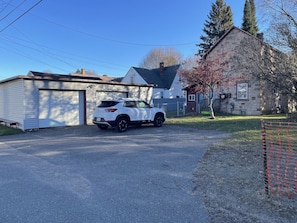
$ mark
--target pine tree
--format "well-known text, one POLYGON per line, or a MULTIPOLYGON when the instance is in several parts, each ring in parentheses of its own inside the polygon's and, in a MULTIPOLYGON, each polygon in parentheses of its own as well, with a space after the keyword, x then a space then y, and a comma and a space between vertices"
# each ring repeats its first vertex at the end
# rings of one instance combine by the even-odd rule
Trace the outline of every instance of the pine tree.
POLYGON ((257 26, 256 12, 256 8, 254 0, 250 0, 251 9, 252 15, 252 26, 253 24, 252 29, 252 33, 253 35, 257 35, 257 34, 259 31, 258 24, 257 26))
POLYGON ((216 2, 212 4, 212 8, 208 16, 208 20, 205 21, 203 31, 205 33, 204 37, 203 34, 200 38, 202 41, 202 43, 198 44, 199 49, 199 53, 200 55, 206 53, 219 38, 224 35, 225 32, 230 29, 233 25, 233 14, 230 6, 227 5, 224 1, 225 0, 216 0, 216 2))
POLYGON ((255 36, 256 36, 259 30, 257 25, 256 16, 256 9, 255 4, 253 0, 246 0, 245 2, 243 19, 242 28, 244 30, 255 36))

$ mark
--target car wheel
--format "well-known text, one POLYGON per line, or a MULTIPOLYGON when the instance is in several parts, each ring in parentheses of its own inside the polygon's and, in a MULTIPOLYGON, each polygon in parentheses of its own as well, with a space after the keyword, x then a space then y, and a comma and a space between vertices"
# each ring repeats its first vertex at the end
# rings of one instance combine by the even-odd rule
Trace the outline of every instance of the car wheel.
POLYGON ((97 125, 99 129, 104 130, 108 128, 108 125, 98 124, 100 125, 97 125))
POLYGON ((154 119, 154 126, 157 127, 161 127, 163 125, 164 119, 162 115, 158 114, 157 114, 154 119))
POLYGON ((117 131, 122 132, 126 131, 128 128, 129 122, 127 118, 121 117, 117 120, 116 127, 117 131))

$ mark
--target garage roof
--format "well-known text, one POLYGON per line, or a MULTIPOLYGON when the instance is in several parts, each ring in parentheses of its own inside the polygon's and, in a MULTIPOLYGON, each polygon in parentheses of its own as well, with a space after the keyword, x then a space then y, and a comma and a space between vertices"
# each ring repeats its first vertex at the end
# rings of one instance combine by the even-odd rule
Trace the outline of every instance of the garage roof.
POLYGON ((42 72, 33 71, 29 71, 27 75, 20 75, 16 76, 6 79, 0 81, 0 85, 2 83, 13 81, 18 79, 33 80, 41 80, 52 81, 73 82, 82 82, 93 83, 104 84, 119 85, 140 86, 152 87, 152 85, 140 84, 132 84, 122 83, 114 81, 110 81, 102 80, 101 76, 91 75, 86 75, 66 74, 57 74, 42 72))

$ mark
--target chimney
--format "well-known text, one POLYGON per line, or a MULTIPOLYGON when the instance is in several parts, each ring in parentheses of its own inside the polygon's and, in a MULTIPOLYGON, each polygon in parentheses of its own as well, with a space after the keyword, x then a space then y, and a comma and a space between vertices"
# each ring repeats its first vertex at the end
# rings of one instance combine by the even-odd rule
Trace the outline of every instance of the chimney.
POLYGON ((164 70, 164 62, 160 62, 160 75, 164 70))
POLYGON ((81 74, 84 75, 86 74, 86 72, 84 68, 81 69, 81 74))

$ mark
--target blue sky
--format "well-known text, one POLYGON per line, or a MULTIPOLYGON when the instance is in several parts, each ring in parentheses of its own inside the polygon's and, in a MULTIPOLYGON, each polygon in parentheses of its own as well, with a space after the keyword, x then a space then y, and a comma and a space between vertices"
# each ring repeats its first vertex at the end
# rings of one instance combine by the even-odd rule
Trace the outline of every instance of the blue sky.
MULTIPOLYGON (((41 0, 1 0, 0 7, 0 80, 18 75, 26 75, 30 70, 35 71, 63 74, 74 72, 78 69, 83 68, 101 75, 105 74, 116 77, 124 76, 131 66, 137 66, 152 48, 171 47, 177 50, 186 58, 196 53, 198 49, 195 44, 199 43, 205 21, 211 9, 211 5, 215 0, 125 0, 44 0, 37 4, 41 0)), ((245 0, 225 0, 232 8, 235 25, 240 27, 242 22, 243 10, 245 0)))

